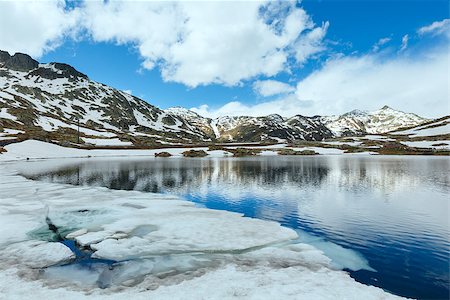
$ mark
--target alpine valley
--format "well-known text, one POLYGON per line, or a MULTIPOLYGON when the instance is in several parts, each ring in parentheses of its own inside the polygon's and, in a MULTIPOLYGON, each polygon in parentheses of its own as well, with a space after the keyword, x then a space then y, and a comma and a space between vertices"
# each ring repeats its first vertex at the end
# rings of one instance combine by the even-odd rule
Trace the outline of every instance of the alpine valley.
MULTIPOLYGON (((11 56, 8 52, 0 51, 0 133, 3 145, 15 141, 34 139, 68 146, 75 144, 94 147, 134 147, 138 148, 157 147, 172 145, 205 145, 219 143, 292 143, 306 141, 316 142, 325 140, 387 133, 434 122, 415 114, 398 111, 386 106, 378 110, 370 112, 355 110, 342 115, 324 116, 307 116, 297 115, 287 118, 275 114, 261 117, 239 116, 225 116, 214 119, 203 117, 192 111, 181 107, 161 109, 125 92, 92 80, 86 75, 66 64, 53 62, 42 64, 25 54, 17 53, 11 56)), ((446 125, 449 118, 443 118, 446 125)))

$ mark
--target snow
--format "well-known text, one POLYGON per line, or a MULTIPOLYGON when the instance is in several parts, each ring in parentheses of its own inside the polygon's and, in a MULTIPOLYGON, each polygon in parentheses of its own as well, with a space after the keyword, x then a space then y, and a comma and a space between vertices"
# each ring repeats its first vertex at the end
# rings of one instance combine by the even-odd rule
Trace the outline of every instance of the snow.
POLYGON ((321 117, 322 122, 337 136, 341 136, 342 133, 348 130, 354 132, 366 132, 374 134, 390 132, 398 128, 414 125, 418 125, 428 121, 428 120, 411 113, 406 113, 395 110, 389 107, 384 107, 381 109, 370 112, 355 110, 340 116, 327 116, 321 117))
POLYGON ((276 151, 266 150, 262 151, 258 154, 261 156, 274 156, 278 155, 276 151))
POLYGON ((212 129, 214 133, 216 138, 219 138, 220 136, 220 132, 217 126, 217 122, 219 121, 216 120, 211 121, 211 125, 210 123, 212 129))
POLYGON ((11 120, 15 121, 18 119, 13 115, 11 115, 11 114, 7 112, 7 108, 1 108, 0 111, 0 118, 10 119, 11 120))
POLYGON ((225 145, 224 148, 231 149, 243 148, 250 149, 277 149, 284 148, 288 146, 288 144, 272 144, 274 145, 269 145, 261 146, 257 145, 253 146, 229 146, 225 145))
POLYGON ((76 129, 77 125, 69 125, 57 119, 50 117, 43 116, 39 116, 38 120, 37 121, 37 126, 41 126, 44 130, 49 131, 57 130, 60 127, 68 127, 74 129, 76 129))
MULTIPOLYGON (((28 140, 21 142, 7 145, 5 148, 8 152, 0 154, 0 161, 5 161, 22 160, 28 158, 33 159, 52 158, 97 157, 109 157, 132 156, 146 156, 153 157, 157 153, 165 151, 176 157, 181 157, 183 152, 193 149, 194 150, 202 150, 207 151, 208 147, 186 148, 167 148, 147 150, 132 149, 124 150, 117 150, 113 149, 109 150, 102 150, 98 149, 88 150, 64 147, 57 145, 34 140, 28 140)), ((221 154, 225 155, 225 151, 209 151, 214 156, 221 154)))
POLYGON ((427 128, 421 127, 407 130, 403 131, 399 131, 392 134, 405 135, 409 135, 415 137, 435 136, 440 135, 450 134, 450 123, 446 123, 446 124, 438 126, 438 127, 427 128))
POLYGON ((441 149, 445 149, 450 150, 450 140, 437 140, 435 141, 402 141, 401 143, 410 147, 425 148, 441 149), (445 144, 447 145, 436 146, 432 146, 437 144, 445 144))
POLYGON ((340 149, 330 148, 312 147, 293 147, 295 148, 291 148, 296 151, 300 151, 311 150, 317 152, 318 154, 325 155, 335 155, 344 154, 345 151, 340 149))
POLYGON ((138 124, 143 126, 155 128, 153 129, 157 130, 161 130, 162 128, 161 126, 155 127, 153 127, 151 126, 156 124, 149 124, 154 122, 152 121, 150 121, 144 114, 137 110, 134 110, 133 112, 135 117, 138 124))
POLYGON ((23 133, 25 133, 25 132, 21 130, 17 130, 8 128, 4 128, 3 132, 0 132, 0 136, 11 135, 15 135, 23 133))
MULTIPOLYGON (((52 131, 56 130, 60 127, 64 127, 69 128, 76 130, 78 130, 78 126, 74 124, 68 124, 61 121, 61 120, 50 117, 44 116, 39 116, 39 118, 37 121, 37 125, 42 127, 44 130, 48 131, 52 131)), ((80 126, 79 128, 80 132, 85 133, 83 134, 89 135, 107 137, 114 137, 117 135, 111 132, 101 131, 99 131, 90 129, 80 126)))
POLYGON ((387 136, 381 135, 366 135, 362 137, 356 137, 355 139, 361 140, 365 139, 379 141, 394 141, 396 140, 387 136))
POLYGON ((107 139, 103 139, 85 138, 84 137, 81 139, 87 143, 96 145, 101 146, 129 146, 133 145, 133 143, 128 141, 121 141, 121 140, 117 138, 107 139))
MULTIPOLYGON (((150 299, 320 299, 393 299, 398 298, 378 288, 358 283, 345 272, 335 269, 331 260, 315 247, 302 243, 295 231, 282 227, 277 223, 248 218, 236 213, 199 208, 174 196, 130 191, 109 190, 101 187, 83 187, 32 181, 17 175, 17 169, 26 167, 27 162, 8 163, 8 168, 0 168, 0 231, 0 294, 7 299, 150 299), (111 270, 102 265, 85 268, 78 265, 44 267, 72 259, 72 254, 60 243, 33 240, 27 233, 44 225, 47 208, 52 222, 62 228, 72 227, 77 228, 76 239, 90 243, 96 257, 108 257, 120 260, 111 270), (110 288, 99 289, 99 283, 110 288), (30 267, 29 262, 38 263, 30 267)), ((340 250, 343 256, 353 254, 340 250)))
POLYGON ((327 142, 325 141, 321 142, 321 143, 329 145, 341 145, 358 146, 362 144, 362 142, 360 141, 329 141, 327 142))
MULTIPOLYGON (((88 150, 64 147, 57 145, 34 140, 27 140, 22 142, 10 144, 4 147, 8 151, 0 155, 0 161, 9 161, 29 159, 58 158, 96 157, 119 157, 142 156, 154 157, 155 153, 168 152, 174 157, 183 157, 182 153, 189 150, 203 150, 207 152, 209 157, 223 157, 230 156, 229 152, 221 150, 217 150, 209 151, 207 147, 179 148, 142 149, 125 149, 121 150, 113 149, 96 149, 88 150)), ((247 147, 242 148, 255 148, 263 150, 260 155, 278 155, 276 150, 285 148, 298 151, 311 150, 323 155, 335 155, 344 154, 344 150, 332 148, 312 147, 287 147, 286 143, 279 145, 275 145, 247 147)), ((232 149, 241 147, 224 147, 232 149)), ((372 154, 368 152, 364 154, 372 154)), ((352 153, 345 155, 352 155, 352 153)), ((354 153, 359 155, 361 153, 354 153)))
POLYGON ((42 268, 58 264, 66 263, 75 258, 75 256, 70 249, 61 243, 55 242, 48 242, 33 240, 17 243, 5 249, 2 249, 4 255, 20 260, 24 264, 32 268, 42 268))

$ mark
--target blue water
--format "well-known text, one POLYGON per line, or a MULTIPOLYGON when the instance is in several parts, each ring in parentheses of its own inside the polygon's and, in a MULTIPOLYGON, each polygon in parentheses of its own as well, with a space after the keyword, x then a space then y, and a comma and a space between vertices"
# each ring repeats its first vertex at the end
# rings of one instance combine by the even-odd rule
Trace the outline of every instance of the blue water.
POLYGON ((110 266, 118 262, 114 260, 96 258, 92 258, 92 255, 93 251, 91 250, 83 250, 79 248, 79 247, 74 240, 67 240, 69 239, 61 241, 61 243, 68 247, 75 255, 75 259, 68 264, 76 264, 89 268, 94 264, 104 264, 110 266))
POLYGON ((450 170, 449 159, 444 157, 330 156, 313 157, 278 157, 185 159, 95 160, 80 160, 67 163, 53 163, 24 171, 24 176, 40 180, 92 186, 104 186, 114 189, 135 190, 178 194, 190 201, 209 208, 239 212, 249 217, 276 221, 286 226, 361 253, 376 272, 365 270, 354 271, 348 270, 352 277, 363 283, 377 286, 401 296, 426 299, 449 299, 449 268, 450 246, 449 212, 450 170))

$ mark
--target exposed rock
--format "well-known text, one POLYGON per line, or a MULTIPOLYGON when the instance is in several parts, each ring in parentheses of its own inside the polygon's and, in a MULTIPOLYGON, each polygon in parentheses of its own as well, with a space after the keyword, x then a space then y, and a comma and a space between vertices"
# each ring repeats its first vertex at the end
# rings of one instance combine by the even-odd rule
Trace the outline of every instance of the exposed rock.
POLYGON ((282 149, 278 151, 279 156, 280 155, 318 155, 318 153, 312 150, 308 150, 298 151, 291 149, 282 149))
POLYGON ((27 54, 19 53, 15 53, 15 54, 5 61, 4 66, 10 69, 24 72, 32 70, 38 67, 39 63, 28 55, 27 54))
POLYGON ((158 157, 170 157, 173 155, 168 152, 158 152, 160 153, 155 153, 155 155, 153 156, 158 157))
POLYGON ((51 80, 59 78, 68 78, 69 81, 74 81, 80 78, 84 79, 88 79, 87 75, 84 74, 78 71, 70 65, 59 63, 51 63, 45 66, 40 67, 30 72, 29 76, 39 76, 43 78, 49 79, 51 80))
POLYGON ((204 157, 208 155, 208 153, 203 150, 190 150, 182 153, 184 157, 204 157))
POLYGON ((257 149, 253 148, 254 149, 248 148, 239 148, 235 149, 223 149, 226 151, 233 153, 233 156, 236 157, 254 156, 258 155, 261 151, 261 149, 257 149))
POLYGON ((3 63, 10 59, 11 57, 7 51, 4 51, 0 50, 0 63, 3 63))

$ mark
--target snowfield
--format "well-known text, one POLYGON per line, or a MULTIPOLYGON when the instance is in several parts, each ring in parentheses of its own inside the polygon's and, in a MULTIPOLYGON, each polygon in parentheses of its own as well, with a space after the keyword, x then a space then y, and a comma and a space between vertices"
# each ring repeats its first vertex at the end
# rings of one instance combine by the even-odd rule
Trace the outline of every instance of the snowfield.
POLYGON ((439 140, 437 141, 402 141, 401 143, 406 145, 410 147, 425 148, 441 149, 450 150, 450 140, 439 140))
MULTIPOLYGON (((4 147, 8 151, 0 155, 0 161, 10 161, 27 159, 60 158, 91 157, 105 157, 138 156, 146 156, 153 157, 156 153, 163 152, 168 152, 175 157, 181 157, 183 152, 190 150, 202 150, 207 151, 209 157, 223 157, 232 155, 230 152, 219 150, 208 151, 208 147, 182 148, 166 148, 146 150, 134 149, 123 149, 119 150, 113 149, 97 149, 89 150, 63 147, 58 145, 43 142, 34 140, 27 140, 22 142, 10 144, 4 147)), ((226 146, 225 148, 233 149, 236 148, 254 148, 263 150, 262 155, 279 155, 275 152, 279 149, 285 148, 288 144, 279 144, 279 145, 240 147, 226 146)), ((296 147, 291 149, 298 151, 311 150, 323 155, 329 155, 344 154, 343 150, 331 148, 311 147, 296 147)), ((127 145, 126 142, 122 142, 117 139, 92 139, 99 145, 118 145, 127 145)), ((355 155, 351 153, 344 155, 355 155)), ((362 153, 369 155, 369 152, 362 153)))
MULTIPOLYGON (((17 174, 19 170, 38 163, 22 161, 5 162, 5 160, 21 159, 25 156, 42 158, 85 154, 91 151, 64 148, 34 141, 6 146, 8 156, 0 155, 0 223, 0 294, 2 299, 141 299, 398 299, 379 288, 358 283, 346 273, 336 268, 336 264, 320 250, 303 242, 296 232, 277 223, 244 217, 240 214, 197 207, 193 204, 171 195, 114 190, 98 187, 83 187, 29 180, 17 174), (73 254, 63 243, 47 241, 42 233, 47 230, 46 216, 61 230, 65 230, 71 237, 94 251, 93 257, 116 260, 111 268, 101 263, 89 267, 67 263, 73 260, 73 254)), ((131 154, 151 152, 148 150, 125 150, 131 154)), ((97 150, 102 155, 111 155, 115 151, 97 150)))

